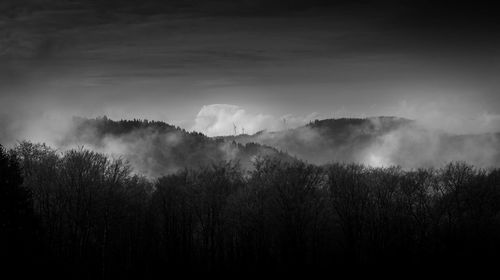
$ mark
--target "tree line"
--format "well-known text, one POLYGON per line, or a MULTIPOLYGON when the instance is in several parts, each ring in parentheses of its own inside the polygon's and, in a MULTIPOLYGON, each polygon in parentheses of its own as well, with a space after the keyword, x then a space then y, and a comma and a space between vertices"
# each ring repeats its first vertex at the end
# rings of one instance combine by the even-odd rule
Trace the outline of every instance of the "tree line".
POLYGON ((392 270, 396 268, 419 269, 493 265, 500 257, 500 169, 479 169, 462 162, 451 163, 441 168, 406 170, 397 167, 375 168, 349 163, 335 163, 322 166, 315 166, 299 160, 285 161, 269 157, 256 159, 251 170, 246 172, 235 162, 221 162, 197 169, 188 169, 152 180, 136 174, 125 161, 81 148, 60 152, 45 145, 23 142, 10 150, 0 148, 0 206, 2 258, 10 260, 3 265, 20 275, 47 274, 54 278, 75 279, 145 278, 175 273, 192 274, 274 273, 282 274, 359 271, 373 269, 392 270))

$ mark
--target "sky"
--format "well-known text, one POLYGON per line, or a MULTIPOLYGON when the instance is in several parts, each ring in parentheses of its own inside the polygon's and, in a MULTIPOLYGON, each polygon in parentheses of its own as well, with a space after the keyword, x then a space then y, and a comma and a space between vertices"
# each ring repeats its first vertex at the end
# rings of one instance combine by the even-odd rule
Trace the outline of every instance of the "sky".
POLYGON ((317 1, 181 0, 171 1, 149 0, 104 1, 90 0, 2 0, 0 7, 0 125, 4 126, 0 138, 12 133, 14 138, 35 136, 41 130, 55 130, 73 116, 95 117, 105 115, 113 119, 145 118, 163 121, 212 136, 232 134, 234 125, 250 134, 263 129, 277 130, 306 123, 315 118, 360 117, 393 115, 415 119, 435 128, 458 133, 500 132, 500 24, 494 8, 478 1, 317 1), (39 128, 49 122, 57 128, 39 128))

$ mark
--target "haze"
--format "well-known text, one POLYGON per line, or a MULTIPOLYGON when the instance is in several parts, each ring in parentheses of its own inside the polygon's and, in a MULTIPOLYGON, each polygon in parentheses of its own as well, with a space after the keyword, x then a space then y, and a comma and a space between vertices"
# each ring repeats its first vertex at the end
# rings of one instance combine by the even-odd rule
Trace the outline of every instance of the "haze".
POLYGON ((357 117, 392 115, 414 119, 435 128, 458 133, 498 132, 500 120, 498 21, 492 9, 485 5, 465 3, 441 4, 423 1, 339 1, 329 4, 324 1, 212 1, 178 1, 168 4, 152 0, 139 7, 135 1, 127 1, 119 4, 112 1, 15 0, 2 1, 0 23, 0 105, 3 142, 11 142, 21 138, 44 139, 46 133, 52 134, 59 129, 64 121, 74 116, 95 117, 105 115, 114 119, 148 118, 163 121, 212 136, 233 134, 233 123, 251 133, 264 129, 283 130, 283 119, 288 120, 288 127, 301 125, 318 118, 357 117))

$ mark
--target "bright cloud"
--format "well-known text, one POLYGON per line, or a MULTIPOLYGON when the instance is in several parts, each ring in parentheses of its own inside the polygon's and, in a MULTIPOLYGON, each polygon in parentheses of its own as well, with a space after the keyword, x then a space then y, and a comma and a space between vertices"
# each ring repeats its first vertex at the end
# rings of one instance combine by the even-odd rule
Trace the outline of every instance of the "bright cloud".
POLYGON ((234 135, 236 129, 236 134, 246 133, 250 134, 255 133, 261 130, 269 130, 274 131, 297 127, 319 117, 319 114, 313 113, 303 117, 288 115, 277 117, 271 115, 251 113, 236 105, 224 104, 212 104, 203 106, 197 115, 192 129, 203 133, 209 136, 234 135))

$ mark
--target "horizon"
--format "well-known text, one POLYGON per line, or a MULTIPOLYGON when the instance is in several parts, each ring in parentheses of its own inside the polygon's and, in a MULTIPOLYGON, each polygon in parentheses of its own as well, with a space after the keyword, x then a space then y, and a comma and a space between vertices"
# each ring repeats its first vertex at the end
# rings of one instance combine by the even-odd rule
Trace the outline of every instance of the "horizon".
POLYGON ((497 78, 500 73, 500 41, 497 37, 500 24, 492 9, 479 3, 455 2, 451 5, 437 1, 316 1, 295 0, 289 3, 276 0, 264 2, 213 0, 203 2, 180 0, 170 3, 157 0, 149 0, 143 6, 134 0, 119 4, 109 0, 102 3, 89 0, 64 1, 60 0, 5 0, 0 7, 0 109, 0 124, 6 126, 10 120, 19 121, 15 126, 26 126, 41 119, 62 119, 77 115, 90 117, 104 114, 115 119, 142 118, 161 120, 212 135, 230 132, 232 126, 209 121, 218 118, 231 118, 226 123, 239 122, 250 130, 275 129, 284 116, 300 124, 317 115, 322 117, 395 115, 416 120, 430 127, 458 133, 476 133, 496 131, 500 128, 500 85, 497 78))
POLYGON ((16 275, 18 279, 110 280, 179 278, 193 276, 220 279, 243 276, 316 279, 364 276, 385 278, 435 274, 435 269, 447 276, 470 270, 476 276, 496 268, 500 258, 500 11, 493 3, 479 0, 9 0, 0 0, 0 260, 0 276, 16 275))
MULTIPOLYGON (((115 122, 128 121, 139 121, 160 122, 190 132, 200 133, 209 138, 221 138, 244 135, 253 136, 263 132, 268 133, 278 133, 305 127, 316 121, 339 120, 367 120, 371 121, 384 118, 411 121, 420 127, 431 131, 447 133, 451 135, 470 135, 499 134, 500 130, 484 131, 466 131, 462 133, 450 131, 439 127, 430 127, 425 124, 417 120, 394 115, 364 116, 351 116, 323 117, 318 114, 314 114, 304 117, 296 117, 288 114, 278 118, 271 115, 265 117, 263 122, 262 117, 258 117, 258 125, 248 131, 248 122, 252 123, 256 120, 251 118, 243 118, 247 123, 235 121, 232 119, 223 122, 221 128, 220 119, 210 125, 217 127, 220 134, 208 133, 206 128, 197 129, 196 125, 187 126, 166 120, 141 118, 111 118, 105 114, 95 116, 83 116, 73 115, 67 119, 55 118, 41 119, 32 122, 30 126, 18 126, 18 130, 9 129, 9 125, 13 126, 14 121, 3 127, 3 134, 0 134, 0 139, 3 145, 7 147, 14 146, 23 141, 33 141, 43 143, 57 147, 62 138, 66 137, 74 128, 75 120, 107 120, 115 122)), ((215 105, 228 105, 226 104, 212 104, 215 105)), ((192 122, 196 122, 195 118, 192 122)))

